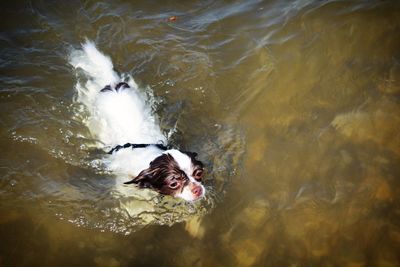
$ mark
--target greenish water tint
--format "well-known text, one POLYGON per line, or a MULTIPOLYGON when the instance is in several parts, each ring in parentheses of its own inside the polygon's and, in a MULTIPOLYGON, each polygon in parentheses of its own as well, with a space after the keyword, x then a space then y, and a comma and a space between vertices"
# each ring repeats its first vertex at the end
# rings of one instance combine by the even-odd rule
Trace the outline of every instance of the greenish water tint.
POLYGON ((1 3, 0 44, 0 214, 0 266, 399 266, 400 236, 400 105, 400 4, 395 1, 208 1, 193 3, 186 1, 120 1, 16 1, 12 4, 1 3), (86 116, 74 102, 75 75, 68 63, 68 51, 83 42, 86 37, 95 41, 99 48, 111 57, 118 72, 131 74, 143 88, 154 95, 156 111, 166 132, 173 129, 170 142, 198 152, 207 167, 206 186, 211 190, 205 200, 193 205, 157 196, 155 209, 148 213, 146 201, 113 195, 113 177, 102 169, 100 159, 103 152, 92 149, 94 142, 81 120, 86 116), (124 212, 126 205, 140 206, 144 213, 132 217, 124 212))

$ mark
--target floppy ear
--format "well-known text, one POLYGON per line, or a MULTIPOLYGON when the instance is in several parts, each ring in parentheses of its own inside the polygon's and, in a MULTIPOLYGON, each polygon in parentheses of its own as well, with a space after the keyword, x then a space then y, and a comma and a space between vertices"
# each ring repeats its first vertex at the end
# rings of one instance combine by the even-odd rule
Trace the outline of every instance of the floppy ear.
POLYGON ((150 188, 152 187, 151 183, 151 179, 152 179, 154 173, 148 169, 146 169, 139 173, 139 175, 134 178, 130 181, 123 183, 126 184, 134 184, 138 185, 139 188, 150 188))

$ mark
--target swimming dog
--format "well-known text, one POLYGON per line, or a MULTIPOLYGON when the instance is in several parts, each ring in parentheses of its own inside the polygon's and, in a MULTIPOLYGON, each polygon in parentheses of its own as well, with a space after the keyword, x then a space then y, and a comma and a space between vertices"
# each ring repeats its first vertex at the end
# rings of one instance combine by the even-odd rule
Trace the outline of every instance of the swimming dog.
POLYGON ((108 153, 106 160, 107 167, 116 175, 129 178, 123 183, 127 186, 136 186, 140 188, 149 188, 163 194, 181 198, 188 201, 195 201, 205 196, 205 188, 201 183, 204 172, 204 168, 202 162, 196 159, 197 153, 183 151, 167 146, 167 139, 160 129, 157 118, 152 111, 149 100, 144 93, 140 91, 133 79, 126 75, 120 75, 115 72, 110 58, 99 51, 92 42, 86 40, 81 49, 72 52, 70 58, 70 64, 76 69, 81 71, 87 79, 84 85, 78 82, 76 86, 77 94, 77 100, 85 106, 89 113, 89 117, 85 122, 94 138, 100 141, 103 150, 108 153))

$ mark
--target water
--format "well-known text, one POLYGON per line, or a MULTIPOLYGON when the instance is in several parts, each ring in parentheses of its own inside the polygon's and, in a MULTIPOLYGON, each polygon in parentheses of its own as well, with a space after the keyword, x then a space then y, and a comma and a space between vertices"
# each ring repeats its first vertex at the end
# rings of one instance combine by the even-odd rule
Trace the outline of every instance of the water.
POLYGON ((78 1, 16 1, 12 4, 1 3, 0 44, 0 236, 0 266, 373 266, 399 266, 400 234, 399 178, 400 136, 400 81, 400 6, 397 1, 206 1, 195 3, 187 1, 120 1, 78 1), (68 62, 68 53, 86 38, 94 40, 100 49, 111 57, 118 72, 131 74, 145 92, 152 94, 162 129, 169 133, 171 142, 183 148, 197 151, 207 168, 206 186, 212 191, 202 202, 192 204, 152 195, 152 201, 112 195, 113 177, 101 167, 101 155, 83 122, 86 113, 74 102, 76 76, 68 62), (130 217, 123 211, 127 204, 143 208, 143 213, 130 217))

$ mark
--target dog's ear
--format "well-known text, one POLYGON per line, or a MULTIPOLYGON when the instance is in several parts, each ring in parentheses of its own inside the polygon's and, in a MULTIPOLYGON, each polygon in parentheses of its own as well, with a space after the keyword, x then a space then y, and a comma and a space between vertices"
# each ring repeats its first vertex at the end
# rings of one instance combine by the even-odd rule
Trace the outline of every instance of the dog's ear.
POLYGON ((152 186, 151 181, 154 173, 148 169, 146 169, 141 172, 140 172, 138 176, 129 181, 124 183, 125 184, 135 184, 140 188, 151 188, 152 186))
POLYGON ((168 154, 163 154, 158 157, 151 162, 150 161, 150 166, 146 169, 141 171, 138 176, 127 182, 124 184, 136 184, 140 188, 150 188, 158 190, 166 183, 164 183, 174 165, 173 166, 174 161, 172 156, 168 154))
POLYGON ((199 155, 195 152, 185 151, 183 153, 187 154, 188 156, 194 159, 199 155))

